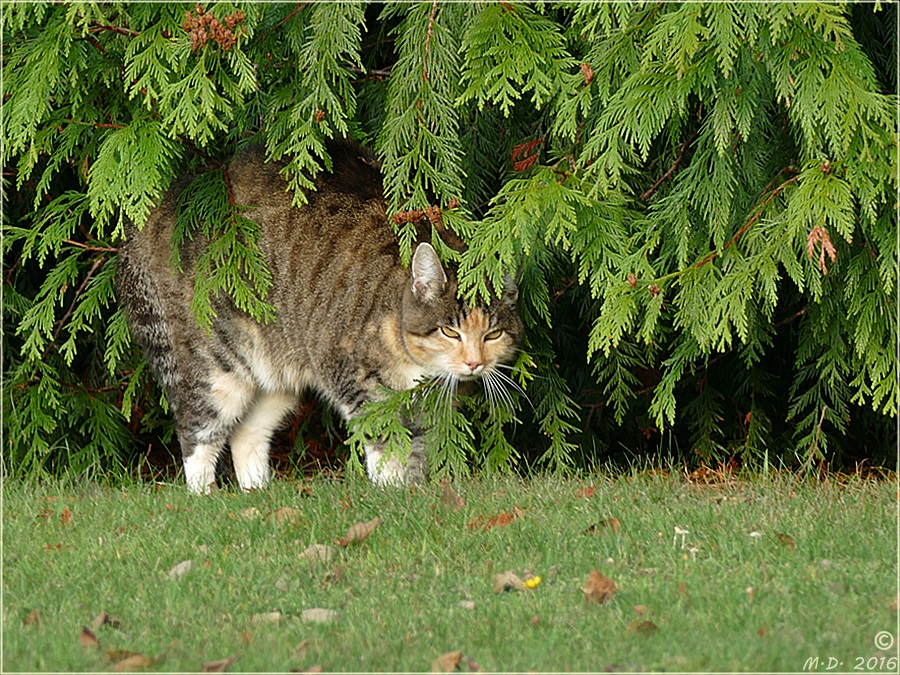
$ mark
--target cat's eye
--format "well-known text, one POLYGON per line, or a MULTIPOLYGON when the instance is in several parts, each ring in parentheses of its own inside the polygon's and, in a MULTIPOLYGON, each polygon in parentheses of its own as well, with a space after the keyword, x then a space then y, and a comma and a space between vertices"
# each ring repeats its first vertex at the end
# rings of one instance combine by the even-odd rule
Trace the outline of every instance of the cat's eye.
POLYGON ((485 334, 484 339, 487 340, 495 340, 501 337, 504 331, 497 329, 485 334))
POLYGON ((460 334, 456 331, 450 328, 445 326, 441 326, 440 330, 444 336, 453 339, 460 339, 460 334))

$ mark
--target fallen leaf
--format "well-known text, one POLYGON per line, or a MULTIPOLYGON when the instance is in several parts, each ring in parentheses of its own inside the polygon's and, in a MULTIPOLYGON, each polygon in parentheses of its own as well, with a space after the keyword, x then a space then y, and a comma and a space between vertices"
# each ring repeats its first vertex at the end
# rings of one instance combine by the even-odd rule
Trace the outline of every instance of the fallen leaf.
POLYGON ((318 544, 312 544, 302 551, 298 557, 301 560, 311 560, 321 562, 329 562, 333 558, 335 551, 334 547, 318 544))
POLYGON ((449 484, 449 482, 445 479, 441 479, 440 486, 442 492, 441 503, 447 506, 458 510, 465 507, 465 500, 458 495, 449 484))
POLYGON ((781 545, 790 550, 796 549, 796 544, 793 538, 788 535, 783 533, 775 532, 776 537, 781 545))
POLYGON ((304 670, 300 670, 298 669, 291 672, 294 672, 312 674, 319 673, 323 673, 323 668, 320 664, 316 664, 304 670))
POLYGON ((115 662, 121 661, 135 654, 136 653, 129 650, 121 649, 114 649, 106 652, 106 656, 110 661, 115 662))
POLYGON ((110 616, 103 610, 92 622, 92 630, 96 632, 102 625, 108 624, 115 628, 119 628, 121 624, 119 620, 110 616))
POLYGON ((894 599, 890 605, 889 608, 891 612, 896 612, 900 606, 900 593, 894 599))
POLYGON ((377 517, 369 521, 357 523, 350 527, 346 534, 338 543, 338 546, 345 547, 352 543, 361 543, 379 526, 385 522, 382 518, 377 517))
POLYGON ((295 524, 302 520, 303 512, 297 509, 290 507, 281 507, 268 516, 272 520, 277 524, 282 524, 286 523, 295 524))
POLYGON ((634 605, 633 608, 636 614, 640 615, 645 614, 647 610, 646 606, 642 605, 634 605))
POLYGON ((23 626, 38 625, 42 620, 42 616, 40 610, 34 609, 29 613, 23 621, 23 626))
POLYGON ((594 496, 595 492, 595 486, 592 485, 584 488, 580 488, 576 491, 575 496, 577 498, 590 498, 594 496))
POLYGON ((582 589, 587 600, 593 602, 600 604, 612 598, 618 591, 614 581, 604 576, 596 570, 592 570, 589 574, 588 578, 582 589))
POLYGON ((153 660, 150 658, 141 654, 132 654, 132 655, 114 664, 112 667, 115 672, 129 672, 139 668, 150 668, 153 664, 153 660))
POLYGON ((501 593, 507 591, 522 591, 527 589, 524 581, 516 574, 510 570, 493 576, 493 587, 495 593, 501 593))
POLYGON ((189 572, 193 566, 193 561, 189 559, 181 562, 171 568, 167 576, 169 580, 179 579, 189 572))
POLYGON ((462 658, 462 650, 455 650, 457 651, 448 652, 441 655, 432 663, 431 670, 432 673, 448 673, 456 670, 459 665, 462 658))
POLYGON ((658 626, 650 621, 634 619, 629 625, 627 629, 628 632, 644 636, 649 636, 655 634, 658 630, 658 626))
POLYGON ((534 615, 530 620, 530 624, 533 626, 537 626, 540 622, 540 616, 538 615, 534 615))
POLYGON ((588 532, 598 536, 608 532, 614 534, 619 531, 621 524, 617 518, 602 519, 597 523, 592 525, 588 528, 588 532))
POLYGON ((72 516, 72 513, 68 507, 65 508, 61 516, 61 523, 64 525, 68 523, 72 516))
POLYGON ((757 631, 757 633, 758 637, 762 638, 766 636, 767 632, 767 628, 763 624, 757 631))
POLYGON ((479 516, 469 521, 467 526, 470 531, 481 530, 487 530, 508 525, 524 515, 524 511, 515 505, 510 512, 503 512, 492 517, 484 516, 479 516))
POLYGON ((250 616, 250 621, 254 623, 276 623, 282 621, 284 618, 283 614, 279 611, 274 611, 272 612, 260 613, 254 614, 250 616))
POLYGON ((201 668, 201 672, 225 672, 237 658, 236 654, 223 659, 213 661, 209 661, 202 664, 201 668))
POLYGON ((327 623, 335 621, 337 619, 339 614, 336 610, 319 608, 308 609, 303 610, 300 615, 300 619, 305 623, 327 623))
POLYGON ((99 649, 100 647, 100 642, 92 631, 85 627, 82 627, 79 639, 80 647, 99 649))

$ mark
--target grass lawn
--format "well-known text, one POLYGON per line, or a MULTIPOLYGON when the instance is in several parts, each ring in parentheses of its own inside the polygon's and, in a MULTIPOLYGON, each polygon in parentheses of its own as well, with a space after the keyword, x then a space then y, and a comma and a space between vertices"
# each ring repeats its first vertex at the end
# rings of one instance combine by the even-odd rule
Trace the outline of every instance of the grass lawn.
POLYGON ((463 671, 555 671, 654 670, 898 672, 897 483, 853 481, 792 487, 790 478, 771 477, 699 487, 680 478, 645 474, 616 477, 480 478, 453 483, 450 496, 435 483, 420 491, 377 489, 361 479, 282 481, 251 495, 225 490, 208 497, 192 497, 182 485, 135 485, 123 488, 55 484, 3 485, 3 671, 94 671, 118 668, 197 672, 205 663, 234 656, 229 671, 287 671, 319 666, 325 671, 429 671, 440 655, 459 649, 463 654, 444 662, 463 671), (492 576, 509 570, 542 578, 534 589, 496 593, 492 576), (618 591, 602 603, 592 602, 583 590, 593 569, 612 581, 618 591), (385 521, 362 542, 336 545, 353 524, 378 517, 385 521), (310 543, 335 547, 330 561, 299 558, 310 543), (305 621, 303 611, 314 608, 337 610, 336 618, 324 623, 305 621), (172 568, 189 559, 191 568, 179 576, 172 568), (112 620, 91 626, 104 611, 112 620))

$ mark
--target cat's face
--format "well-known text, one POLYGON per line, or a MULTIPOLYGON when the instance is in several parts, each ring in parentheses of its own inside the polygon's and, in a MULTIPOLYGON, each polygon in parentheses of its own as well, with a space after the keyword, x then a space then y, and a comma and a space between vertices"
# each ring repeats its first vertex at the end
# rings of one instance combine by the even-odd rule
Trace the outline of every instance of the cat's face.
POLYGON ((412 261, 410 286, 406 295, 402 320, 406 345, 410 354, 425 370, 429 376, 442 379, 468 380, 491 376, 497 367, 513 359, 522 331, 522 324, 516 309, 517 291, 513 282, 509 280, 502 296, 487 306, 468 307, 457 299, 457 286, 455 280, 448 277, 432 247, 427 244, 419 244, 412 261))

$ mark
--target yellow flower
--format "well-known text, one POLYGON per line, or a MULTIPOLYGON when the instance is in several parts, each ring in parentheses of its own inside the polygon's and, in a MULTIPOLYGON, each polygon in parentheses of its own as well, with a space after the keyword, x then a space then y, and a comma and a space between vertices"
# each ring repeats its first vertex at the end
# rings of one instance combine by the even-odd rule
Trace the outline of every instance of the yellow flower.
POLYGON ((540 584, 541 580, 541 576, 534 576, 529 578, 524 581, 525 586, 530 589, 534 589, 540 584))

